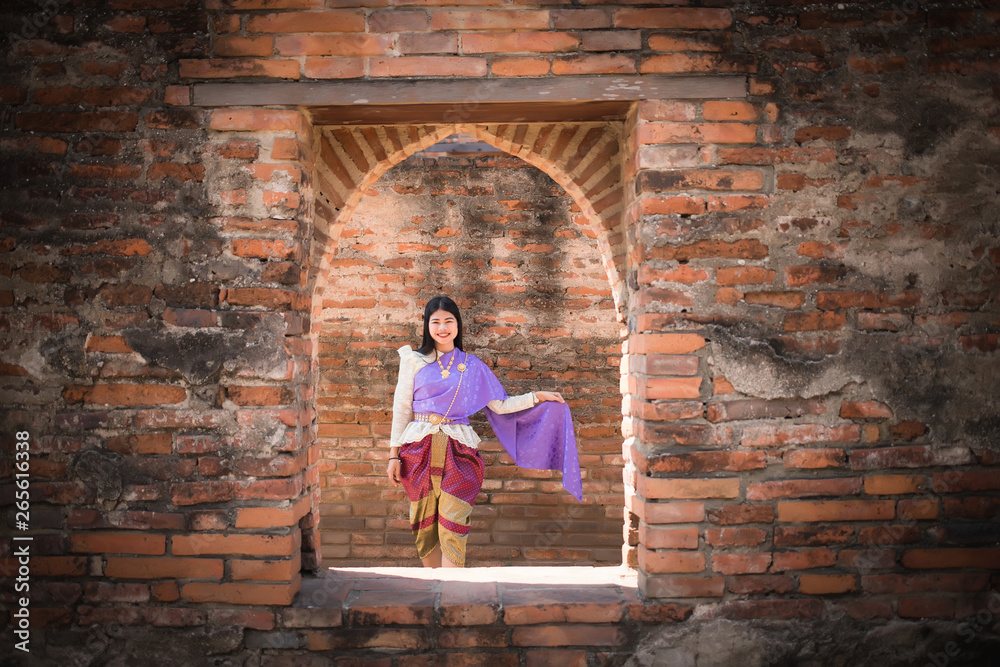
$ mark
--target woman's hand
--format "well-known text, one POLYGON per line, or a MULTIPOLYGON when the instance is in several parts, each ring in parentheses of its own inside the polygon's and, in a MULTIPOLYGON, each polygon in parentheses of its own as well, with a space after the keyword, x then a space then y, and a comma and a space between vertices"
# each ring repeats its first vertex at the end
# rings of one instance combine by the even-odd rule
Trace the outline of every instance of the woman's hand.
POLYGON ((388 477, 394 486, 399 486, 400 482, 401 466, 401 461, 397 458, 393 458, 388 461, 387 472, 388 477))
POLYGON ((538 402, 552 401, 556 402, 565 403, 565 401, 559 392, 537 391, 534 394, 538 402))

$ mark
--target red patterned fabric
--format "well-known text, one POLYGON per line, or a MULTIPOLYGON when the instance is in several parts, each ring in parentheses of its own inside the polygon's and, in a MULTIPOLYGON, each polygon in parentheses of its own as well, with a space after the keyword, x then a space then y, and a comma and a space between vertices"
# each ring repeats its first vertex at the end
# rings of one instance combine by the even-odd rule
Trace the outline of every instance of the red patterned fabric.
POLYGON ((425 558, 440 544, 444 556, 454 563, 464 566, 466 545, 471 519, 471 510, 484 480, 484 467, 479 452, 439 432, 427 436, 419 442, 403 444, 400 450, 402 484, 411 502, 410 519, 420 558, 425 558))

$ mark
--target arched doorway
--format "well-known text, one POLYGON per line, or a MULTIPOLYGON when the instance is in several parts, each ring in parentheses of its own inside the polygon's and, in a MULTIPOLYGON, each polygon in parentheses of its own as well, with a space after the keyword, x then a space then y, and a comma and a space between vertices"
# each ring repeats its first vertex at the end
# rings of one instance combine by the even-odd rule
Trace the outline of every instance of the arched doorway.
MULTIPOLYGON (((323 128, 318 141, 325 165, 317 170, 320 215, 335 220, 336 251, 324 257, 323 276, 314 289, 314 332, 317 337, 320 375, 317 397, 320 442, 321 532, 325 565, 416 564, 406 519, 405 495, 387 484, 384 468, 398 345, 418 343, 421 304, 436 293, 450 293, 466 313, 467 345, 494 368, 511 395, 532 389, 560 389, 568 396, 577 424, 586 498, 581 506, 562 492, 557 474, 522 470, 511 465, 482 419, 474 426, 485 439, 482 448, 488 465, 487 482, 477 503, 469 557, 478 564, 605 564, 621 562, 623 491, 621 473, 621 398, 617 389, 621 348, 609 275, 610 236, 587 199, 583 208, 558 183, 535 167, 498 149, 472 157, 401 155, 393 168, 363 157, 360 141, 413 135, 398 128, 323 128), (335 158, 379 172, 356 180, 366 185, 345 193, 331 184, 352 174, 345 164, 330 164, 335 158)), ((599 123, 583 129, 548 131, 551 139, 539 138, 541 127, 522 134, 574 169, 585 185, 607 197, 608 161, 596 163, 586 152, 600 146, 599 123)), ((444 139, 442 130, 419 135, 410 154, 444 139)), ((573 184, 551 159, 536 157, 573 184)))

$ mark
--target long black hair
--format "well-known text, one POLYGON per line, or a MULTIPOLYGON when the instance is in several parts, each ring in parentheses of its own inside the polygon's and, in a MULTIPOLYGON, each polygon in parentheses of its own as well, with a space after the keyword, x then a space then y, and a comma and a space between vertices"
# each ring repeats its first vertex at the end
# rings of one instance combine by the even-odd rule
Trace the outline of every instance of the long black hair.
POLYGON ((425 306, 423 320, 423 338, 421 347, 416 352, 426 355, 435 349, 435 344, 429 330, 429 321, 433 313, 443 310, 455 316, 457 323, 457 333, 454 344, 457 349, 463 349, 462 338, 463 325, 459 307, 451 298, 441 295, 431 299, 425 306))

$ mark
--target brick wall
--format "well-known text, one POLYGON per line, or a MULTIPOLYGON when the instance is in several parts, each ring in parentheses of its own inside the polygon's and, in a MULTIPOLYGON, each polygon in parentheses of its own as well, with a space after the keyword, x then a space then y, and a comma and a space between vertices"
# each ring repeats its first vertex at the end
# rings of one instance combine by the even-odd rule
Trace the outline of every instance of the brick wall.
POLYGON ((394 349, 404 344, 420 346, 422 305, 439 292, 453 296, 463 310, 466 347, 492 367, 511 396, 535 389, 564 392, 574 413, 586 494, 582 506, 562 490, 558 473, 519 470, 503 452, 482 415, 472 421, 481 438, 487 478, 474 510, 469 553, 471 565, 621 563, 622 507, 618 325, 601 257, 571 199, 550 178, 524 162, 499 152, 478 157, 412 157, 387 172, 365 195, 341 236, 341 245, 323 292, 320 345, 319 432, 321 449, 323 555, 325 565, 416 565, 405 493, 391 487, 385 475, 391 404, 399 358, 394 349))
MULTIPOLYGON (((983 608, 997 568, 997 287, 996 194, 1000 132, 995 44, 998 12, 990 3, 839 3, 822 7, 742 2, 726 8, 531 5, 382 8, 359 0, 114 1, 100 6, 47 4, 20 13, 4 5, 3 31, 11 40, 0 85, 3 160, 0 280, 5 433, 30 432, 36 618, 67 625, 109 622, 192 625, 190 606, 205 602, 283 604, 298 588, 297 569, 318 563, 322 448, 318 435, 321 292, 350 221, 344 206, 314 197, 328 163, 307 112, 294 109, 205 109, 191 105, 191 86, 206 81, 434 78, 552 76, 591 74, 746 74, 747 99, 646 101, 633 106, 619 139, 622 179, 603 210, 551 160, 535 157, 590 218, 626 336, 623 361, 626 561, 638 566, 644 594, 703 604, 703 616, 822 616, 839 607, 860 618, 967 619, 983 608)), ((406 149, 352 181, 356 202, 406 149)), ((14 462, 3 459, 4 500, 13 499, 14 462)), ((416 127, 414 145, 437 139, 416 127)), ((273 612, 252 622, 274 626, 273 612)))

